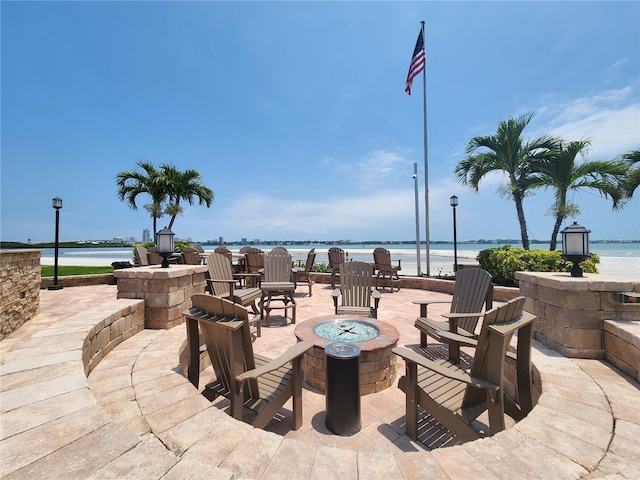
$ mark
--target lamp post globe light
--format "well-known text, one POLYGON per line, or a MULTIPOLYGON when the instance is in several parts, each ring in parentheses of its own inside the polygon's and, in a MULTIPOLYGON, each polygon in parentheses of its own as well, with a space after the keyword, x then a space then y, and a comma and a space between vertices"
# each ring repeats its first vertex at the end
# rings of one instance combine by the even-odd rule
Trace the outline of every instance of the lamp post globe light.
POLYGON ((562 237, 562 258, 574 263, 571 272, 571 277, 583 277, 583 271, 579 263, 590 257, 589 246, 589 234, 591 231, 582 226, 578 225, 576 221, 572 224, 561 231, 562 237))
POLYGON ((166 227, 157 232, 157 253, 163 257, 163 261, 160 268, 169 268, 169 264, 168 259, 174 252, 174 233, 166 227))
POLYGON ((457 238, 456 215, 456 208, 458 205, 458 198, 455 194, 450 197, 450 204, 453 209, 453 231, 454 253, 454 272, 457 272, 458 268, 457 253, 457 238))
POLYGON ((59 246, 59 218, 60 210, 62 207, 62 199, 58 197, 52 198, 52 206, 55 210, 55 234, 54 257, 54 279, 53 284, 47 288, 50 290, 59 290, 63 288, 63 286, 58 284, 58 268, 59 246))

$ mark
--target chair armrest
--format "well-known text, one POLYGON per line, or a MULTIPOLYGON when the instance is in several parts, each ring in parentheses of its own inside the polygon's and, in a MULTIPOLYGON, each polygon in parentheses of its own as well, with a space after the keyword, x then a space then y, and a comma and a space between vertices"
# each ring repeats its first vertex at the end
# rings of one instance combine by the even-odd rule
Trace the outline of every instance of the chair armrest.
POLYGON ((450 304, 452 302, 448 300, 417 300, 412 302, 413 303, 419 305, 420 305, 420 317, 427 317, 427 310, 429 305, 432 304, 442 304, 446 303, 450 304))
POLYGON ((227 283, 225 284, 233 285, 237 283, 237 279, 212 279, 208 278, 205 280, 209 283, 227 283))
POLYGON ((255 379, 265 374, 278 369, 295 359, 303 355, 315 345, 311 342, 301 341, 291 347, 283 354, 267 363, 257 368, 244 372, 236 377, 236 382, 244 382, 248 380, 255 379))
POLYGON ((464 313, 444 313, 440 315, 442 316, 449 319, 458 319, 472 317, 482 317, 484 316, 486 312, 468 312, 464 313))
POLYGON ((465 346, 476 347, 477 345, 477 340, 468 336, 448 331, 439 331, 439 336, 443 339, 460 344, 465 346))
POLYGON ((426 305, 438 303, 451 303, 451 301, 447 300, 415 300, 411 302, 418 305, 426 305))
POLYGON ((467 373, 447 368, 446 364, 439 364, 429 360, 420 354, 408 349, 400 347, 395 347, 391 351, 405 360, 405 362, 414 363, 422 367, 432 371, 440 375, 472 386, 478 388, 498 391, 500 386, 484 380, 472 377, 467 373))

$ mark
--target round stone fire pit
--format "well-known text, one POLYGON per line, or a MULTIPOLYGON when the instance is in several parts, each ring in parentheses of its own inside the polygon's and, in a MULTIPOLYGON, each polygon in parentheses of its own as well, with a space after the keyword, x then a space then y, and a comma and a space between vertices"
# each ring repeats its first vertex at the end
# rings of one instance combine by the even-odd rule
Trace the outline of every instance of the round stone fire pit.
POLYGON ((333 315, 313 318, 297 325, 295 329, 295 334, 298 340, 312 342, 315 346, 306 353, 302 363, 305 374, 305 381, 310 385, 322 391, 326 391, 326 364, 325 347, 330 343, 337 341, 355 343, 360 347, 360 393, 364 395, 381 391, 391 386, 395 379, 395 356, 391 351, 397 344, 399 333, 395 327, 382 321, 358 317, 341 317, 333 315))

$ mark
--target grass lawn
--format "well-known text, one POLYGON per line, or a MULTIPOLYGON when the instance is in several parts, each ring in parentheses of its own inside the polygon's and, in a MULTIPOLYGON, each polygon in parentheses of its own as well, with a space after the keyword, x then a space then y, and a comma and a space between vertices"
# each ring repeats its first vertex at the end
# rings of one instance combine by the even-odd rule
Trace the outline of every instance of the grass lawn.
MULTIPOLYGON (((113 273, 113 267, 109 266, 98 267, 96 266, 58 266, 58 276, 92 275, 97 274, 108 274, 113 273)), ((41 266, 41 277, 54 277, 54 266, 41 266)))

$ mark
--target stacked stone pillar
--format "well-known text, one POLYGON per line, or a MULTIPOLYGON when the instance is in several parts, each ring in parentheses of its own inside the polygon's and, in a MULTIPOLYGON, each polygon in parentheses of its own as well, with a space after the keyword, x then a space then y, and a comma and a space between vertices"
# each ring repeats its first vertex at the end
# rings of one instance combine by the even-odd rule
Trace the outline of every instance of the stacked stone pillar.
POLYGON ((41 273, 40 262, 41 250, 0 250, 0 340, 17 329, 36 315, 39 309, 41 273))
POLYGON ((161 268, 159 264, 150 266, 118 270, 114 271, 114 276, 117 280, 118 298, 145 299, 145 328, 156 329, 169 329, 184 322, 183 312, 191 308, 191 295, 205 292, 207 266, 198 265, 172 265, 168 268, 161 268))
POLYGON ((595 274, 587 274, 583 277, 572 277, 567 273, 516 272, 516 277, 519 281, 520 294, 526 297, 525 310, 532 312, 538 317, 534 325, 534 337, 539 341, 568 357, 577 358, 606 359, 604 332, 604 321, 627 322, 640 320, 640 309, 638 304, 623 304, 617 299, 616 292, 640 291, 640 282, 617 277, 595 274))

